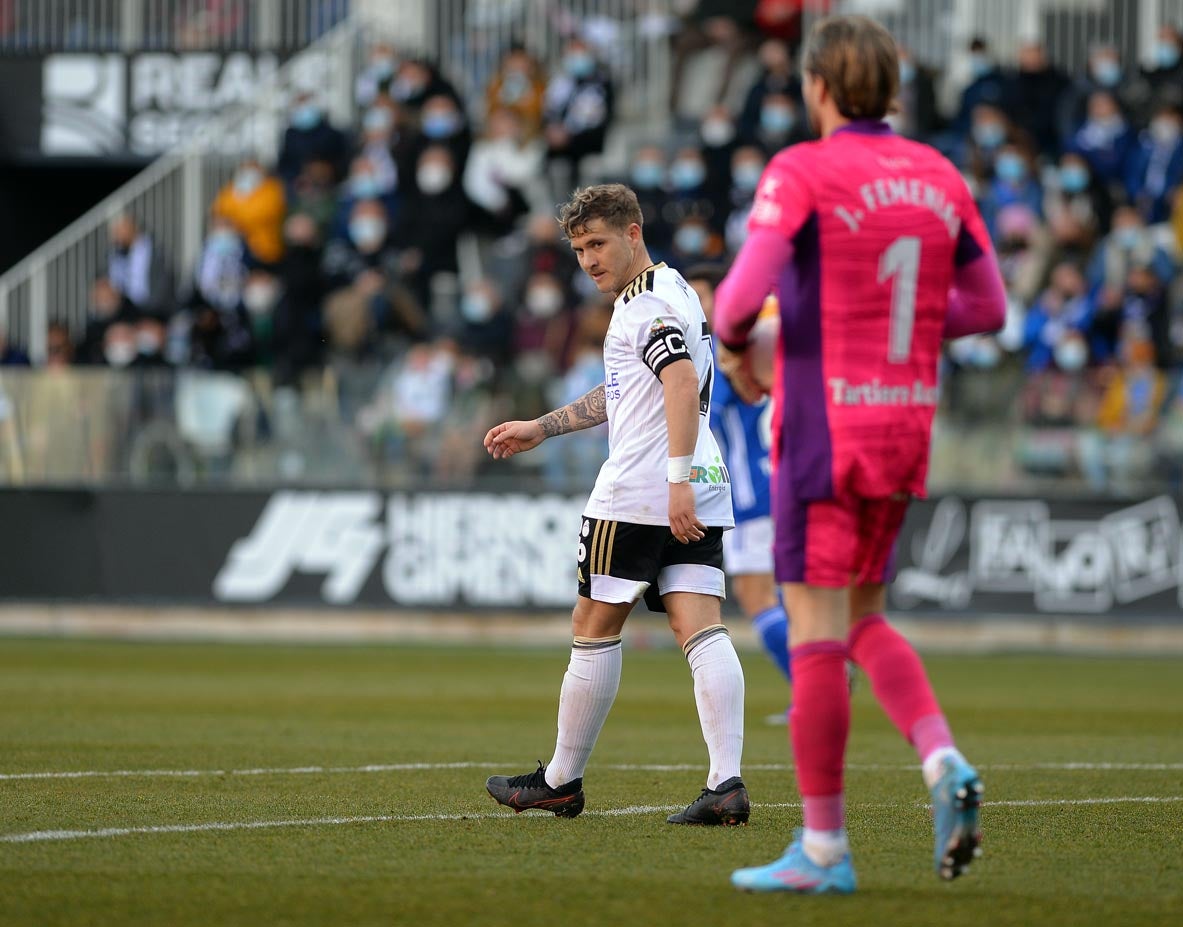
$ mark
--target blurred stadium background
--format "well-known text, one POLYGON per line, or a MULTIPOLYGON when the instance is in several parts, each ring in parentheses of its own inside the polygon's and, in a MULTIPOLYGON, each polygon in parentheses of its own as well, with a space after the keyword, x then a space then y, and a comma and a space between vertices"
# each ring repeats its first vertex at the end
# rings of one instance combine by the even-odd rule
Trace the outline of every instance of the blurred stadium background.
POLYGON ((1183 73, 1180 0, 878 0, 718 3, 701 0, 281 0, 0 0, 0 148, 5 235, 0 246, 0 509, 3 582, 6 620, 24 628, 46 618, 28 603, 142 606, 257 605, 460 612, 566 609, 571 597, 570 527, 605 446, 603 434, 583 433, 501 466, 485 458, 478 440, 491 421, 535 415, 582 392, 603 375, 597 351, 610 308, 582 281, 551 216, 574 183, 619 177, 639 190, 653 252, 679 266, 726 262, 742 240, 755 177, 772 151, 807 137, 794 58, 803 30, 826 10, 869 12, 891 26, 905 51, 897 129, 935 144, 961 165, 989 220, 1013 300, 1006 331, 949 346, 932 472, 933 501, 917 506, 903 539, 893 607, 922 633, 952 619, 949 643, 1071 644, 1177 646, 1183 569, 1178 497, 1183 467, 1183 198, 1183 73))

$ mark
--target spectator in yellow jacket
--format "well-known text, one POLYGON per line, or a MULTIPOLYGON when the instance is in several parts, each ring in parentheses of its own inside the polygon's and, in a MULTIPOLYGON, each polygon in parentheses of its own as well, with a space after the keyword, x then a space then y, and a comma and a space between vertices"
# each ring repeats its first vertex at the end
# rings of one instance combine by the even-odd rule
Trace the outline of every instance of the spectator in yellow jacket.
POLYGON ((487 85, 485 105, 488 112, 504 108, 513 110, 520 117, 526 141, 532 139, 540 133, 546 87, 546 76, 540 63, 521 45, 513 45, 508 51, 487 85))
POLYGON ((1097 418, 1097 430, 1086 435, 1080 445, 1082 469, 1093 488, 1129 494, 1137 493, 1156 463, 1156 433, 1165 394, 1165 377, 1154 365, 1155 352, 1153 342, 1133 325, 1127 325, 1120 344, 1120 362, 1105 391, 1097 418))
POLYGON ((282 228, 286 211, 285 195, 283 185, 277 177, 267 174, 257 159, 247 159, 238 167, 233 178, 218 194, 212 206, 212 214, 226 218, 232 224, 245 242, 249 257, 253 263, 268 266, 276 265, 283 255, 282 228))

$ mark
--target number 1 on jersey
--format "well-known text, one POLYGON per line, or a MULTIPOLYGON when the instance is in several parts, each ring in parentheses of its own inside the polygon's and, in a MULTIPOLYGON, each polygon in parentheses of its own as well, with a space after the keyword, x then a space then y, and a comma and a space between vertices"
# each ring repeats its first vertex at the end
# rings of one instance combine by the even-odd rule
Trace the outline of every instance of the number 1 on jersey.
POLYGON ((889 334, 888 361, 896 364, 908 362, 911 351, 921 247, 921 238, 913 236, 904 236, 894 240, 881 255, 878 271, 878 282, 883 283, 893 279, 889 334))

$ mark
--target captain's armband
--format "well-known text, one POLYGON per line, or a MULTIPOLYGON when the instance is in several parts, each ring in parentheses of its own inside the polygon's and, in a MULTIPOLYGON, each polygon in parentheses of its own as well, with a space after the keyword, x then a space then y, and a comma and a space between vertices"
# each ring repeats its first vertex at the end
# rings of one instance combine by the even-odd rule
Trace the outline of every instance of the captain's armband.
POLYGON ((651 330, 649 339, 642 353, 643 361, 658 378, 664 368, 675 361, 684 359, 691 360, 684 335, 679 329, 671 326, 661 326, 651 330))

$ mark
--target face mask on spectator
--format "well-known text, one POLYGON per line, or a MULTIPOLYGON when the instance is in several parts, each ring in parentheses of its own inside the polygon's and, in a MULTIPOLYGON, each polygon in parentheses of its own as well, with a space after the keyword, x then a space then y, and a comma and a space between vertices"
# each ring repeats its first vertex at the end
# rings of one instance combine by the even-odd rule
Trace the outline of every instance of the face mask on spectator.
POLYGON ((381 55, 375 57, 370 60, 369 69, 370 74, 380 81, 387 80, 392 77, 395 69, 395 61, 393 57, 388 55, 381 55))
POLYGON ((1006 130, 1002 124, 995 122, 975 123, 972 128, 972 136, 977 145, 986 150, 994 149, 1002 145, 1006 137, 1006 130))
POLYGON ((1080 338, 1067 338, 1060 341, 1054 349, 1054 359, 1058 368, 1066 372, 1076 372, 1082 369, 1086 365, 1088 358, 1088 349, 1080 338))
POLYGON ((1126 127, 1125 119, 1119 114, 1087 120, 1086 127, 1091 131, 1099 134, 1110 141, 1122 133, 1126 127))
POLYGON ((260 315, 269 312, 275 304, 277 295, 277 288, 274 284, 269 282, 258 281, 247 284, 244 288, 242 298, 245 306, 249 312, 255 315, 260 315))
POLYGON ((422 132, 429 139, 441 139, 450 137, 458 133, 462 125, 461 118, 457 113, 440 111, 425 115, 422 121, 422 132))
POLYGON ((1119 247, 1124 250, 1132 250, 1139 244, 1141 237, 1141 229, 1136 226, 1125 226, 1114 230, 1113 234, 1116 242, 1119 247))
POLYGON ((548 319, 554 317, 563 306, 563 294, 558 288, 550 285, 538 285, 531 288, 526 295, 526 306, 532 316, 541 319, 548 319))
POLYGON ((122 368, 128 366, 135 358, 137 354, 137 348, 135 342, 125 341, 114 341, 104 346, 104 358, 111 367, 122 368))
POLYGON ((688 225, 678 229, 674 237, 674 243, 678 250, 684 254, 698 256, 705 251, 708 239, 708 234, 705 228, 697 225, 688 225))
POLYGON ((502 81, 499 95, 502 102, 512 104, 519 102, 525 95, 529 88, 529 80, 527 76, 516 70, 505 74, 502 81))
POLYGON ((1000 363, 1002 352, 997 342, 992 338, 980 338, 975 340, 968 362, 973 366, 980 369, 993 369, 1000 363))
POLYGON ((796 113, 788 107, 776 105, 762 107, 760 114, 760 123, 763 130, 771 135, 785 135, 792 130, 796 122, 796 113))
POLYGON ((706 180, 706 173, 705 166, 699 161, 691 159, 681 159, 675 161, 671 167, 670 174, 671 183, 676 189, 684 191, 693 189, 701 185, 706 180))
POLYGON ((587 77, 594 73, 596 65, 595 59, 591 54, 582 51, 568 52, 564 58, 564 67, 568 74, 576 79, 587 77))
POLYGON ((321 112, 320 107, 313 103, 306 103, 298 106, 293 110, 291 120, 293 126, 300 130, 308 130, 315 127, 321 121, 321 112))
POLYGON ((1122 72, 1120 64, 1112 59, 1107 58, 1097 61, 1094 65, 1092 71, 1095 80, 1100 86, 1111 88, 1120 83, 1122 72))
POLYGON ((248 196, 257 190, 261 184, 263 179, 262 171, 252 166, 238 170, 234 179, 234 187, 237 193, 242 196, 248 196))
POLYGON ((429 195, 439 194, 447 189, 451 185, 453 178, 452 170, 441 164, 425 164, 418 169, 416 175, 417 184, 422 192, 429 195))
POLYGON ((1174 42, 1168 41, 1158 41, 1155 46, 1155 59, 1160 68, 1172 68, 1180 61, 1180 49, 1174 42))
POLYGON ((906 84, 911 83, 915 79, 917 71, 914 63, 906 60, 901 60, 899 64, 899 77, 901 84, 906 84))
POLYGON ((733 183, 738 190, 749 193, 755 190, 763 173, 763 166, 757 162, 743 162, 734 168, 732 175, 733 183))
POLYGON ((1009 183, 1019 183, 1027 178, 1027 166, 1021 157, 1012 153, 1005 153, 996 158, 995 170, 999 178, 1009 183))
POLYGON ((239 248, 239 240, 237 235, 232 231, 225 229, 219 229, 210 233, 207 239, 207 246, 213 254, 228 255, 236 253, 239 248))
POLYGON ((656 189, 661 185, 664 179, 665 171, 664 166, 659 162, 650 160, 639 161, 633 166, 632 177, 634 184, 643 189, 656 189))
POLYGON ((349 226, 350 237, 359 248, 376 248, 383 240, 386 233, 386 225, 384 221, 376 217, 363 216, 350 221, 349 226))
POLYGON ((705 120, 702 126, 701 133, 704 143, 711 147, 721 147, 730 143, 735 138, 735 127, 729 120, 716 118, 705 120))
POLYGON ((369 173, 354 175, 349 182, 350 191, 354 198, 361 200, 377 198, 381 193, 380 185, 375 176, 369 173))
POLYGON ((993 69, 993 63, 989 57, 980 53, 971 53, 969 57, 971 75, 975 78, 980 78, 990 73, 993 69))
POLYGON ((1061 168, 1059 172, 1059 180, 1061 188, 1065 193, 1074 194, 1085 191, 1089 185, 1089 175, 1087 169, 1079 165, 1068 165, 1061 168))
POLYGON ((157 332, 145 330, 137 333, 136 338, 136 349, 139 355, 153 355, 159 353, 163 345, 163 339, 157 332))
POLYGON ((1180 138, 1180 128, 1178 123, 1170 117, 1157 117, 1150 122, 1150 134, 1155 143, 1161 145, 1172 145, 1180 138))
POLYGON ((486 322, 491 316, 493 312, 493 304, 487 295, 477 292, 466 294, 461 301, 461 313, 464 319, 471 324, 480 324, 486 322))
POLYGON ((413 98, 420 94, 425 88, 425 83, 417 78, 413 79, 404 76, 397 79, 391 84, 391 93, 397 99, 404 102, 413 98))
POLYGON ((385 131, 391 127, 393 120, 390 110, 383 106, 370 108, 366 113, 363 120, 363 128, 368 132, 381 132, 385 131))

